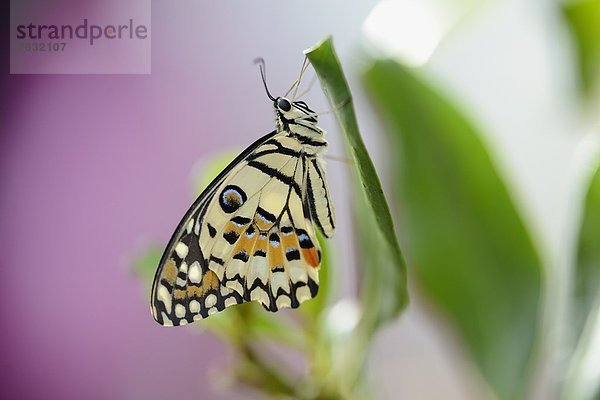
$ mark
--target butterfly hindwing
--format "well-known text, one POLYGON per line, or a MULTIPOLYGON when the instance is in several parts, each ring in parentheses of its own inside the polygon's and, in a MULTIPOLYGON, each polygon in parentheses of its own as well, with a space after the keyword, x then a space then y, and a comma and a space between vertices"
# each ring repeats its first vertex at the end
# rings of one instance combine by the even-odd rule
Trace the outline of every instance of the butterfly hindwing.
POLYGON ((187 213, 165 251, 155 278, 152 294, 152 309, 155 320, 164 325, 180 325, 204 318, 229 306, 246 301, 259 301, 267 310, 275 311, 281 308, 296 307, 302 302, 315 296, 318 288, 318 268, 320 264, 320 252, 312 225, 308 199, 307 180, 311 177, 298 142, 281 134, 271 134, 258 141, 235 160, 202 194, 187 213))
MULTIPOLYGON (((263 190, 256 206, 256 211, 251 221, 245 220, 247 224, 242 227, 240 236, 228 253, 231 257, 224 270, 223 285, 235 290, 247 301, 259 301, 267 310, 276 311, 281 308, 293 308, 316 295, 318 287, 318 268, 320 264, 320 254, 310 220, 306 219, 300 190, 293 189, 295 185, 289 185, 281 195, 273 195, 286 187, 276 188, 283 183, 271 180, 268 185, 275 185, 271 190, 263 190)), ((298 160, 294 168, 294 174, 286 175, 297 183, 301 183, 303 176, 302 163, 298 160)))
POLYGON ((325 177, 324 170, 320 159, 315 158, 307 161, 306 181, 307 189, 307 195, 310 206, 312 217, 314 221, 324 235, 328 238, 332 237, 335 229, 335 218, 328 187, 325 177))

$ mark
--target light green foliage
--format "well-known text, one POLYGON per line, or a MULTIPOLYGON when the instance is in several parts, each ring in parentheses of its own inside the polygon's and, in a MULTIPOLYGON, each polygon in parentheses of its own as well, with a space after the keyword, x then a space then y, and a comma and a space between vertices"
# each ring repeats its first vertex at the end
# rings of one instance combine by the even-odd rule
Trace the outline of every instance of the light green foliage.
POLYGON ((585 201, 579 237, 578 250, 575 275, 574 278, 573 316, 575 324, 575 328, 578 332, 582 330, 586 319, 594 311, 594 305, 598 302, 600 294, 600 169, 597 169, 590 184, 585 201))
POLYGON ((600 398, 600 373, 597 362, 599 356, 597 338, 600 334, 600 168, 596 168, 591 180, 584 203, 578 243, 577 256, 573 278, 572 298, 568 314, 568 326, 572 329, 574 344, 574 351, 569 373, 566 380, 563 398, 570 400, 580 399, 589 400, 600 398))
POLYGON ((578 57, 580 82, 582 90, 586 95, 590 95, 600 78, 600 0, 578 0, 567 2, 563 7, 562 11, 567 24, 571 31, 578 57))
POLYGON ((379 257, 369 258, 368 269, 363 275, 364 288, 363 299, 371 311, 365 314, 365 323, 373 329, 381 323, 397 316, 408 302, 406 282, 406 266, 398 244, 388 204, 386 200, 377 174, 359 132, 350 91, 334 49, 331 37, 305 52, 316 72, 324 91, 333 107, 345 139, 357 173, 358 203, 357 213, 362 226, 360 230, 368 235, 369 243, 360 248, 379 257))
POLYGON ((476 130, 453 105, 421 81, 414 72, 394 61, 377 61, 366 73, 365 81, 389 128, 396 180, 397 202, 407 253, 419 285, 429 298, 452 321, 488 383, 501 399, 524 399, 531 358, 534 348, 539 317, 541 282, 541 264, 527 232, 476 130))

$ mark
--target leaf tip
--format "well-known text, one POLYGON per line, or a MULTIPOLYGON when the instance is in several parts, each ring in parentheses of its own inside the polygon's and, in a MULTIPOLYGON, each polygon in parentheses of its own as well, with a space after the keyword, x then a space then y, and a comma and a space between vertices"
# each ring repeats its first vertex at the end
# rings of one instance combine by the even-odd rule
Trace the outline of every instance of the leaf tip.
POLYGON ((324 47, 332 47, 332 45, 333 39, 331 35, 329 35, 322 39, 314 45, 304 50, 303 53, 304 54, 308 57, 313 53, 324 47))

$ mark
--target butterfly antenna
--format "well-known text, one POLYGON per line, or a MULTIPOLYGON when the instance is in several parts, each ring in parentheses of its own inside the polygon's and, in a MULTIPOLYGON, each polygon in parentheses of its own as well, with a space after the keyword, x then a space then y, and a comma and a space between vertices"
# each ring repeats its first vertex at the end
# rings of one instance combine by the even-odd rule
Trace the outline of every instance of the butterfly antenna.
POLYGON ((307 94, 312 88, 315 82, 316 82, 317 77, 318 76, 314 75, 309 83, 307 88, 297 96, 297 98, 301 98, 307 94))
POLYGON ((300 85, 303 75, 308 66, 308 60, 306 56, 305 56, 298 78, 294 81, 289 90, 285 93, 284 97, 288 97, 288 96, 294 89, 294 93, 292 99, 293 102, 296 98, 296 94, 300 85))
POLYGON ((297 97, 297 93, 300 87, 301 82, 305 72, 308 66, 308 60, 306 56, 305 56, 301 70, 298 78, 298 82, 295 89, 292 97, 293 101, 295 101, 297 97))
POLYGON ((267 94, 270 100, 275 101, 276 99, 271 94, 268 88, 266 81, 266 69, 265 60, 261 57, 259 57, 254 60, 254 64, 259 64, 260 71, 263 84, 267 94))

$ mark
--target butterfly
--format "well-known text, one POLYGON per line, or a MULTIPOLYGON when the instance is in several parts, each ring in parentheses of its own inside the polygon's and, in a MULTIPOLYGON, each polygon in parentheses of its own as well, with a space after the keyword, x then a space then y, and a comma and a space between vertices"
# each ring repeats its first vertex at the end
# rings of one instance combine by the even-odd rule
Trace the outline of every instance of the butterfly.
MULTIPOLYGON (((304 102, 291 100, 284 96, 273 98, 266 84, 264 61, 259 60, 262 79, 268 97, 272 101, 276 117, 276 129, 256 141, 232 161, 208 186, 199 196, 186 213, 173 234, 161 258, 153 283, 151 297, 151 311, 155 320, 163 326, 178 326, 202 319, 236 304, 252 301, 261 303, 266 310, 274 312, 284 308, 294 308, 317 295, 319 282, 318 273, 321 261, 321 252, 316 236, 315 226, 329 239, 335 231, 334 213, 326 180, 322 157, 327 147, 325 132, 318 125, 317 114, 304 102)), ((304 67, 295 83, 297 91, 304 67)))

